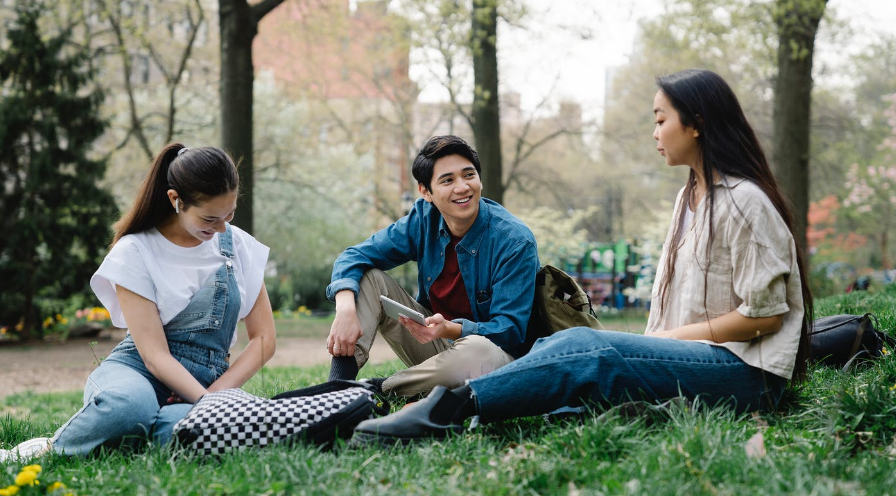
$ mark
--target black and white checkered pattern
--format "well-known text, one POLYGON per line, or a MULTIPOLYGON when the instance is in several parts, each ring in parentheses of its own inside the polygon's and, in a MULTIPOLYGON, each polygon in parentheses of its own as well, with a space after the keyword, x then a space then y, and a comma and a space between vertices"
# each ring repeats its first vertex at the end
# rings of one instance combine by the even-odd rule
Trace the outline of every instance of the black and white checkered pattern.
POLYGON ((270 400, 252 395, 239 389, 232 389, 206 394, 174 428, 174 436, 183 438, 183 433, 189 433, 189 447, 206 454, 216 454, 247 447, 263 447, 293 438, 309 428, 353 405, 352 410, 359 406, 369 408, 372 416, 375 400, 371 391, 361 387, 350 388, 313 395, 270 400), (366 401, 358 402, 362 398, 366 401))

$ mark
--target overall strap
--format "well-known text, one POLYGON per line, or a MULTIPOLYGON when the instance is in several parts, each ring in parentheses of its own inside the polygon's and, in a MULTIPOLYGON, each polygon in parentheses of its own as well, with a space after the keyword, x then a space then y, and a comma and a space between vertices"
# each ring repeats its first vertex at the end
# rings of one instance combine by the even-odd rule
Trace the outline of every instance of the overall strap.
POLYGON ((232 234, 231 226, 227 223, 225 223, 225 232, 219 236, 219 241, 221 253, 225 256, 229 258, 233 258, 234 256, 232 234))

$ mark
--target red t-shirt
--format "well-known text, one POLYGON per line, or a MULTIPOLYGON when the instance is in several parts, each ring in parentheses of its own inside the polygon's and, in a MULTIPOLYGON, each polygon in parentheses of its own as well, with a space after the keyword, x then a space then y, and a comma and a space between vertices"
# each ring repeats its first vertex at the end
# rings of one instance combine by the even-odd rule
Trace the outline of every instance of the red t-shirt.
POLYGON ((447 246, 444 255, 444 266, 442 271, 430 287, 429 295, 433 313, 441 313, 446 320, 452 320, 460 318, 472 320, 473 314, 459 267, 456 251, 456 246, 462 238, 451 235, 451 240, 447 246))

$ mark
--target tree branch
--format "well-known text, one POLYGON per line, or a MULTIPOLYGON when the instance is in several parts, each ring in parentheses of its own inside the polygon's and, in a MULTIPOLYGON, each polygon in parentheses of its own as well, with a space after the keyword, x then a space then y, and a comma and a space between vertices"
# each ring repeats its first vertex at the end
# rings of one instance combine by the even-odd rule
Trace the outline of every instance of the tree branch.
POLYGON ((264 0, 260 2, 251 6, 250 9, 253 19, 256 23, 262 19, 266 15, 271 11, 285 1, 283 0, 264 0))

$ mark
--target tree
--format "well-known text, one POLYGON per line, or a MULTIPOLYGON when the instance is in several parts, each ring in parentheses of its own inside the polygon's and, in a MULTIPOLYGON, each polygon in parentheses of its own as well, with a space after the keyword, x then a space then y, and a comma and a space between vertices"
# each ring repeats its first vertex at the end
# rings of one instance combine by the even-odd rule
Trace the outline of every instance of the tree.
POLYGON ((824 13, 827 0, 776 0, 772 13, 776 24, 779 41, 777 55, 778 73, 775 81, 773 125, 773 160, 776 176, 786 198, 790 199, 794 217, 794 235, 797 245, 805 252, 807 245, 806 234, 809 203, 809 145, 814 44, 820 21, 824 13))
POLYGON ((474 70, 474 85, 472 115, 472 126, 476 147, 482 167, 483 194, 499 203, 503 203, 504 190, 502 168, 500 115, 498 89, 497 33, 498 11, 498 0, 473 0, 471 19, 470 43, 474 70))
POLYGON ((91 82, 94 76, 88 65, 88 51, 69 48, 70 30, 52 36, 44 36, 38 26, 43 5, 37 2, 16 5, 17 19, 8 32, 6 49, 0 55, 0 80, 4 97, 0 102, 0 185, 0 229, 3 233, 0 258, 0 323, 19 322, 22 332, 38 338, 40 316, 39 299, 62 298, 86 289, 90 274, 94 271, 110 235, 108 227, 116 211, 111 195, 96 186, 105 172, 105 162, 88 157, 92 144, 104 131, 106 124, 97 116, 104 94, 91 82))
MULTIPOLYGON (((174 44, 171 39, 175 37, 175 19, 168 15, 163 16, 168 28, 159 29, 165 34, 164 38, 152 38, 149 33, 160 28, 148 25, 150 13, 145 11, 142 16, 134 16, 133 5, 124 10, 120 1, 98 0, 97 4, 103 16, 108 22, 114 38, 114 52, 120 56, 124 91, 127 97, 130 120, 130 127, 123 141, 118 147, 123 147, 131 136, 136 138, 140 148, 147 160, 151 161, 157 148, 174 140, 178 130, 176 123, 178 89, 184 80, 198 34, 205 21, 204 11, 200 0, 195 0, 190 4, 166 6, 175 10, 182 10, 182 18, 177 20, 185 23, 184 47, 178 47, 174 56, 166 54, 174 44), (149 80, 150 62, 162 77, 167 95, 166 109, 159 111, 139 112, 135 84, 135 68, 132 59, 145 60, 142 71, 149 80), (146 122, 149 115, 163 113, 161 144, 150 143, 146 122), (134 57, 137 50, 145 52, 139 57, 134 57), (140 47, 135 50, 130 44, 140 47)), ((165 6, 157 4, 156 9, 161 11, 165 6)), ((169 14, 163 11, 155 14, 169 14)))
POLYGON ((241 186, 241 193, 233 223, 250 233, 253 233, 253 190, 254 186, 253 155, 253 96, 254 68, 252 58, 252 43, 258 31, 258 22, 285 0, 265 0, 251 5, 245 0, 219 0, 219 15, 221 58, 220 89, 221 101, 221 146, 238 161, 241 186))

